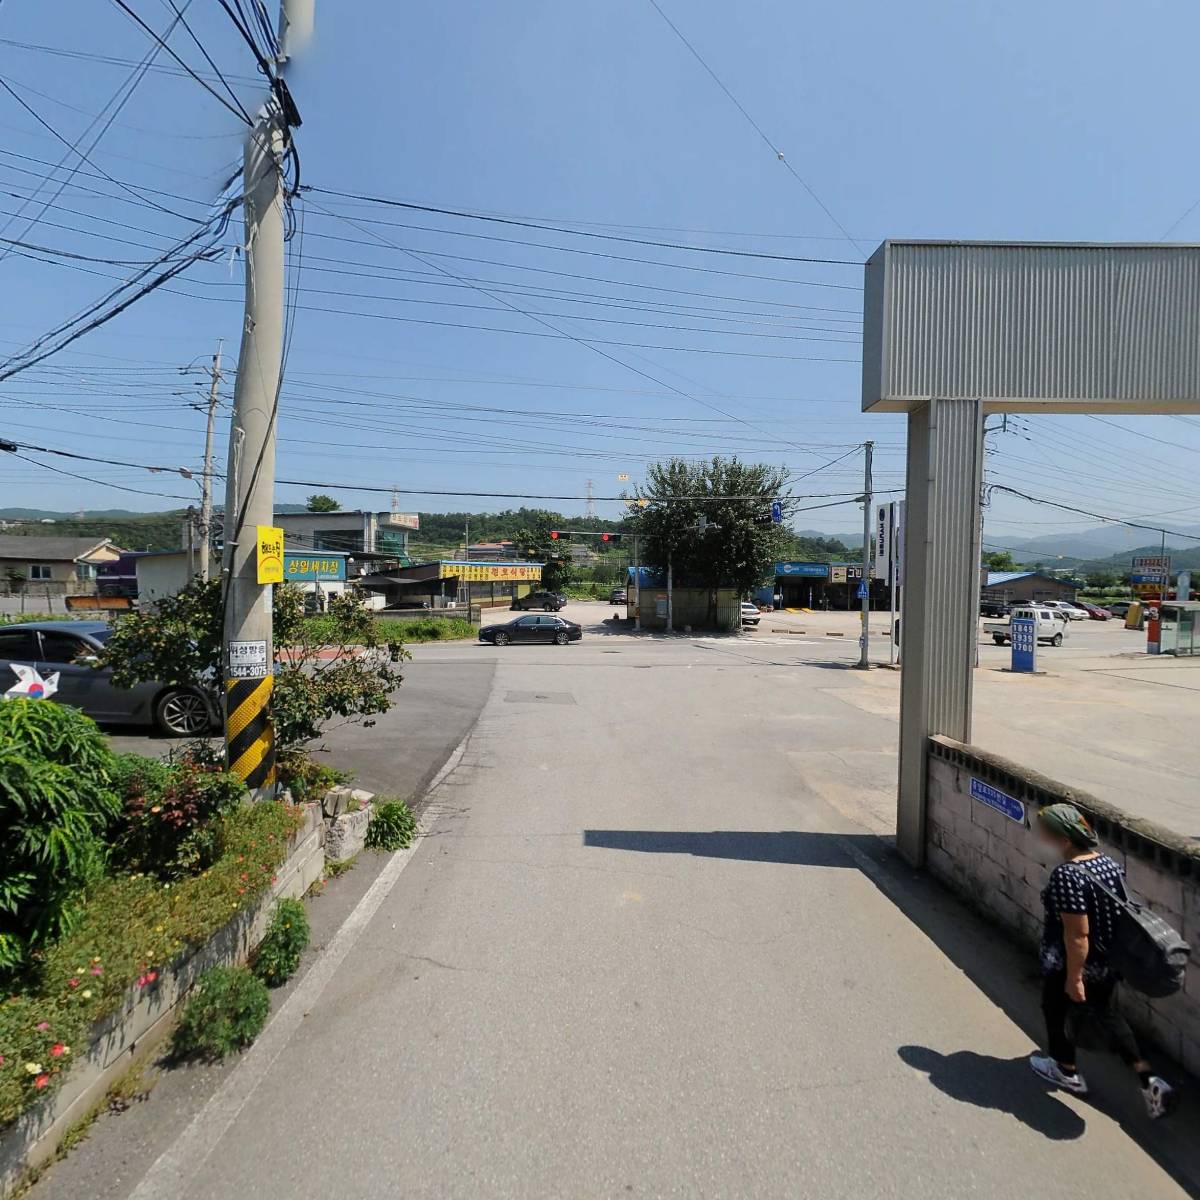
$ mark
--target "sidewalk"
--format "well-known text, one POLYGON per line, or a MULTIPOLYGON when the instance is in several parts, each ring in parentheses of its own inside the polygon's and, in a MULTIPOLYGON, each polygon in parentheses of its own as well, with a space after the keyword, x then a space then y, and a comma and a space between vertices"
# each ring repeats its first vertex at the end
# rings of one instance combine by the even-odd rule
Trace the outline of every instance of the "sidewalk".
MULTIPOLYGON (((789 747, 836 748, 850 709, 831 705, 831 692, 857 686, 839 674, 810 670, 763 721, 758 710, 759 667, 684 642, 507 655, 460 764, 435 796, 429 831, 323 989, 308 997, 294 1036, 242 1059, 216 1137, 131 1171, 130 1188, 106 1196, 170 1195, 181 1200, 403 1197, 818 1196, 832 1200, 884 1196, 925 1200, 1183 1197, 1200 1183, 1194 1107, 1161 1127, 1146 1124, 1134 1085, 1093 1055, 1083 1062, 1095 1090, 1088 1101, 1045 1090, 1024 1063, 1037 1029, 1031 962, 924 877, 916 876, 809 789, 789 747)), ((891 728, 885 717, 868 717, 860 733, 891 728)))

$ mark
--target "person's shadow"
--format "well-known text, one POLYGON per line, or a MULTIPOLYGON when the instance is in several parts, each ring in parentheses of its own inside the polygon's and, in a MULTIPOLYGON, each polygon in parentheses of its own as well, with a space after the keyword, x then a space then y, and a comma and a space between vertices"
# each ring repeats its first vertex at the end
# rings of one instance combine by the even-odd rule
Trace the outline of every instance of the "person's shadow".
POLYGON ((1008 1113, 1045 1137, 1055 1140, 1073 1140, 1082 1136, 1087 1124, 1074 1110, 1062 1103, 1030 1069, 1027 1058, 1003 1059, 966 1050, 945 1054, 923 1046, 904 1045, 897 1052, 906 1064, 927 1074, 931 1083, 947 1096, 964 1103, 1008 1113))

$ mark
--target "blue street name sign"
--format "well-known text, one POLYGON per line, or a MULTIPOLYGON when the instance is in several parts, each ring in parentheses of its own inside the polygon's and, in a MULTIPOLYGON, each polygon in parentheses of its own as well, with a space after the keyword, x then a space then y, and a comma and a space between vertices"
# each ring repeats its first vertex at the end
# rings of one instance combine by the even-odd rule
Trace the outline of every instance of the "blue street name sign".
POLYGON ((970 791, 972 798, 992 808, 1013 821, 1024 824, 1026 820, 1026 809, 1023 803, 979 779, 971 778, 970 791))
POLYGON ((1036 671, 1037 643, 1036 628, 1036 620, 1029 618, 1011 618, 1010 628, 1012 652, 1011 659, 1011 671, 1016 672, 1030 673, 1036 671))
POLYGON ((773 523, 778 524, 782 523, 782 506, 780 501, 776 500, 771 503, 771 519, 773 523))

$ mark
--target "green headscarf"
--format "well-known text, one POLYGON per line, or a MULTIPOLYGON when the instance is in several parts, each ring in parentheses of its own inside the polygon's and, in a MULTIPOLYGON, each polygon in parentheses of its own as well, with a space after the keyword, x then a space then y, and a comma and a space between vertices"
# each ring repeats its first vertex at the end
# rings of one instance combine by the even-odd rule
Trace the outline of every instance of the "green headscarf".
POLYGON ((1058 835, 1068 838, 1073 844, 1083 849, 1092 849, 1098 845, 1098 839, 1085 817, 1075 806, 1067 803, 1056 803, 1039 810, 1038 818, 1042 823, 1058 835))

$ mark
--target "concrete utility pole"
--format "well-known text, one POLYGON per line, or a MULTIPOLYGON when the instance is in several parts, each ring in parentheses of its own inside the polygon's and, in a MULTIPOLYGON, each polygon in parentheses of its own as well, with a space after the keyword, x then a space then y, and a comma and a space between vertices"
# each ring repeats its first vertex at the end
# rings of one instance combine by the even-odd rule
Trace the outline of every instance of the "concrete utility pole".
POLYGON ((873 441, 868 441, 863 444, 865 453, 863 509, 862 599, 860 650, 859 669, 869 669, 869 636, 870 580, 872 537, 873 488, 872 477, 873 441))
MULTIPOLYGON (((273 680, 272 583, 259 583, 258 526, 273 526, 277 402, 280 388, 284 329, 285 153, 292 125, 300 123, 283 84, 277 81, 245 141, 243 179, 245 235, 245 315, 239 355, 227 467, 223 569, 225 583, 224 630, 225 730, 227 765, 261 798, 274 795, 275 757, 270 708, 273 680)), ((300 33, 311 25, 312 0, 283 0, 280 15, 281 67, 300 33)))
POLYGON ((219 384, 221 377, 221 364, 223 341, 219 339, 211 370, 211 381, 208 404, 202 485, 202 499, 200 515, 199 575, 206 582, 210 577, 210 555, 212 515, 213 453, 215 415, 219 399, 219 384))

